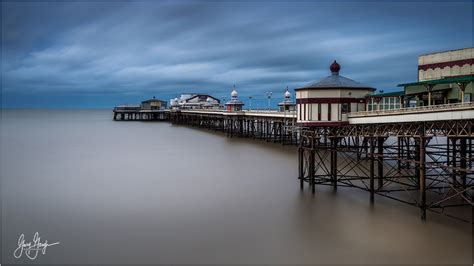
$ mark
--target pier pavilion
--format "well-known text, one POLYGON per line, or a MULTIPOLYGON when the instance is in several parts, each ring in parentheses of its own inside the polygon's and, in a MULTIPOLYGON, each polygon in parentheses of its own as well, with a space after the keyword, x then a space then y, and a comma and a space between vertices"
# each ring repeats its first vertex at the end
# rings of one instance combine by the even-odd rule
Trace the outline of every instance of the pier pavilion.
POLYGON ((284 94, 284 101, 283 101, 278 104, 280 113, 281 112, 291 112, 296 111, 296 104, 291 99, 291 94, 288 90, 288 86, 284 94))
POLYGON ((153 95, 153 97, 154 98, 143 101, 142 100, 141 106, 141 110, 155 110, 166 109, 167 105, 167 102, 162 100, 156 99, 153 95))
POLYGON ((238 93, 235 88, 235 85, 231 93, 231 99, 230 101, 226 103, 226 110, 229 112, 238 112, 242 111, 242 106, 243 108, 244 103, 238 99, 238 93))
POLYGON ((204 107, 215 106, 219 106, 220 104, 220 100, 210 95, 206 94, 188 93, 181 94, 180 98, 175 98, 170 100, 171 107, 175 109, 203 109, 204 107))
POLYGON ((296 89, 297 119, 298 125, 314 127, 319 126, 336 126, 348 124, 348 113, 366 110, 366 96, 372 94, 376 89, 340 75, 341 66, 335 61, 330 65, 331 75, 319 81, 309 83, 296 89))

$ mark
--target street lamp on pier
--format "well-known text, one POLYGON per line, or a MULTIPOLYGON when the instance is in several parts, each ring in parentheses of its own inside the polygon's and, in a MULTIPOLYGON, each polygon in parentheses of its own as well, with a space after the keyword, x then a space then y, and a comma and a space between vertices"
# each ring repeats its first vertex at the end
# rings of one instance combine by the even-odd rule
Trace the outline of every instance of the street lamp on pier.
POLYGON ((265 92, 266 95, 268 100, 268 110, 270 110, 271 102, 271 100, 272 92, 265 92))

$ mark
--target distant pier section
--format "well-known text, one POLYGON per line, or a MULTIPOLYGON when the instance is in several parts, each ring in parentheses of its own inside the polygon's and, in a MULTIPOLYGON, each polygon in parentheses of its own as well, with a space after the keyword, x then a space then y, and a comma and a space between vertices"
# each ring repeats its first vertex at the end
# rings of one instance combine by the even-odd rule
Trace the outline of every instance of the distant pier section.
POLYGON ((113 119, 123 121, 164 121, 168 120, 167 102, 162 100, 157 99, 154 97, 151 99, 145 100, 139 105, 122 105, 116 106, 113 110, 113 119))

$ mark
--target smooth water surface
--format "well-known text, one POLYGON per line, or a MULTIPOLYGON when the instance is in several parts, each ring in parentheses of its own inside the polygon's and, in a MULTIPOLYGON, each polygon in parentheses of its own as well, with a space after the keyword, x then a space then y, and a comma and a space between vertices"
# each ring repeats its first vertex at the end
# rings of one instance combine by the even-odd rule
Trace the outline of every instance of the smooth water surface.
POLYGON ((472 263, 472 229, 470 224, 430 213, 426 222, 419 220, 419 209, 376 196, 374 206, 369 205, 369 194, 355 189, 340 189, 334 194, 330 188, 318 187, 314 197, 307 188, 301 193, 297 177, 297 156, 295 147, 247 139, 227 138, 224 134, 161 122, 113 122, 111 110, 1 110, 1 155, 2 247, 3 263, 162 263, 363 263, 429 263, 433 264, 472 263), (30 240, 35 232, 39 232, 42 240, 61 243, 48 249, 33 262, 23 256, 16 260, 12 254, 22 233, 30 240))

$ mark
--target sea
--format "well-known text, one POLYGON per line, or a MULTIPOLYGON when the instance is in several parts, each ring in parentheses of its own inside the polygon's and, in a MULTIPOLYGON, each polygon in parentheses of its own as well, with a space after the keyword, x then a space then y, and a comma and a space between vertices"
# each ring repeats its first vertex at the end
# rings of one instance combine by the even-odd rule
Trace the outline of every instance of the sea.
POLYGON ((318 187, 314 196, 307 186, 303 191, 299 189, 296 147, 243 138, 230 138, 218 132, 161 122, 112 121, 112 110, 47 110, 5 109, 1 112, 0 194, 1 204, 1 264, 39 263, 43 264, 305 264, 472 264, 472 224, 429 212, 426 222, 421 220, 419 209, 376 195, 374 205, 370 204, 368 192, 340 187, 336 193, 330 187, 318 187), (20 244, 37 243, 39 237, 41 243, 54 244, 35 252, 20 244))

